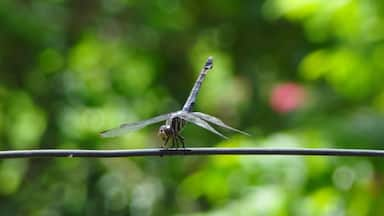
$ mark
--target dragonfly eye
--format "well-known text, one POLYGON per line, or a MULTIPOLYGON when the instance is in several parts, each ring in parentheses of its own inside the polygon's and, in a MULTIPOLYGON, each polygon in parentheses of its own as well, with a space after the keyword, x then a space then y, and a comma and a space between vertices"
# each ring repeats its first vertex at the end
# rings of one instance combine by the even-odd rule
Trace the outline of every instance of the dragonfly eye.
POLYGON ((166 140, 168 136, 167 133, 168 127, 165 125, 163 125, 159 128, 158 135, 161 139, 166 140))

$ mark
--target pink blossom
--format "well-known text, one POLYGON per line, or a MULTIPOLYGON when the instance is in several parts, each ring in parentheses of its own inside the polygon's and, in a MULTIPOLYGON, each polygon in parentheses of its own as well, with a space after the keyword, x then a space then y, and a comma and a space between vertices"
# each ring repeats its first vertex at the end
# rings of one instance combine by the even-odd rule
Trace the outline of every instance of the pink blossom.
POLYGON ((306 92, 304 88, 300 85, 295 83, 289 82, 285 83, 279 84, 273 88, 270 99, 270 105, 274 111, 281 113, 285 113, 293 111, 303 105, 306 96, 306 92))

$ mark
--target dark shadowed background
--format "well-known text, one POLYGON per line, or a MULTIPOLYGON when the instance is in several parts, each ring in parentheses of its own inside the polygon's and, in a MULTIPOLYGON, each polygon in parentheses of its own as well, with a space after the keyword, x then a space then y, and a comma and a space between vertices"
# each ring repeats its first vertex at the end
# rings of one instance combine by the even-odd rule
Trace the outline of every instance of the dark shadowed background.
MULTIPOLYGON (((286 147, 361 148, 384 149, 384 2, 380 0, 268 0, 264 1, 174 0, 141 1, 137 0, 33 0, 0 0, 0 149, 119 149, 159 147, 161 141, 156 135, 159 124, 117 138, 101 139, 98 132, 126 122, 132 122, 180 109, 186 99, 199 71, 208 56, 214 56, 214 69, 209 72, 197 100, 196 110, 217 116, 230 125, 253 134, 248 137, 220 130, 231 138, 224 140, 196 126, 188 125, 183 132, 188 147, 286 147)), ((0 215, 255 215, 384 215, 383 176, 384 159, 323 157, 245 156, 187 157, 155 157, 103 159, 20 159, 0 161, 0 215)))

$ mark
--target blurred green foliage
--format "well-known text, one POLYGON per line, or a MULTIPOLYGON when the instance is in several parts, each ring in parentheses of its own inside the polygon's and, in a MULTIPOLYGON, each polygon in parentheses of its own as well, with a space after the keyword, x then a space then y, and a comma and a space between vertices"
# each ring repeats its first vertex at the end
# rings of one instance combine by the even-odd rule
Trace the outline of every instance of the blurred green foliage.
MULTIPOLYGON (((201 1, 159 0, 155 1, 120 0, 78 1, 52 0, 1 0, 0 5, 0 145, 1 150, 50 148, 109 149, 159 147, 160 141, 156 136, 157 125, 113 139, 100 139, 98 132, 125 122, 131 122, 180 109, 186 98, 205 59, 211 54, 215 59, 215 69, 209 73, 198 98, 196 109, 219 117, 231 125, 251 133, 251 138, 234 134, 229 140, 222 140, 206 131, 191 125, 183 131, 187 146, 262 147, 330 147, 383 149, 384 129, 384 2, 380 0, 327 0, 201 1), (271 103, 271 92, 281 83, 293 83, 306 91, 304 101, 292 110, 281 112, 271 103)), ((217 156, 211 157, 185 157, 94 159, 51 159, 5 160, 0 162, 0 207, 2 215, 278 215, 384 215, 384 199, 382 195, 384 166, 382 159, 322 157, 243 156, 239 157, 217 156)))

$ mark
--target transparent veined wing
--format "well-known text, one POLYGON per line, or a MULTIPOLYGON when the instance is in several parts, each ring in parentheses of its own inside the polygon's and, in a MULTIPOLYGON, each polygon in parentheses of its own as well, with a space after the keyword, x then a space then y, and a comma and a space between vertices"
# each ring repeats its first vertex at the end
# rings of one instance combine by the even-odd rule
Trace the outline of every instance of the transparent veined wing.
POLYGON ((194 116, 192 113, 184 112, 178 112, 175 116, 183 119, 194 124, 210 131, 220 136, 225 139, 227 139, 228 138, 217 131, 211 126, 206 122, 198 117, 194 116))
POLYGON ((99 134, 103 137, 114 137, 119 136, 127 132, 128 132, 140 129, 151 124, 158 123, 156 122, 164 121, 170 117, 172 113, 168 113, 168 114, 161 115, 156 117, 141 121, 132 123, 126 123, 119 126, 119 127, 104 131, 99 134))
POLYGON ((249 136, 251 135, 247 133, 237 129, 229 126, 216 117, 203 113, 199 112, 192 112, 193 115, 211 123, 215 124, 224 128, 238 132, 245 135, 249 136))

